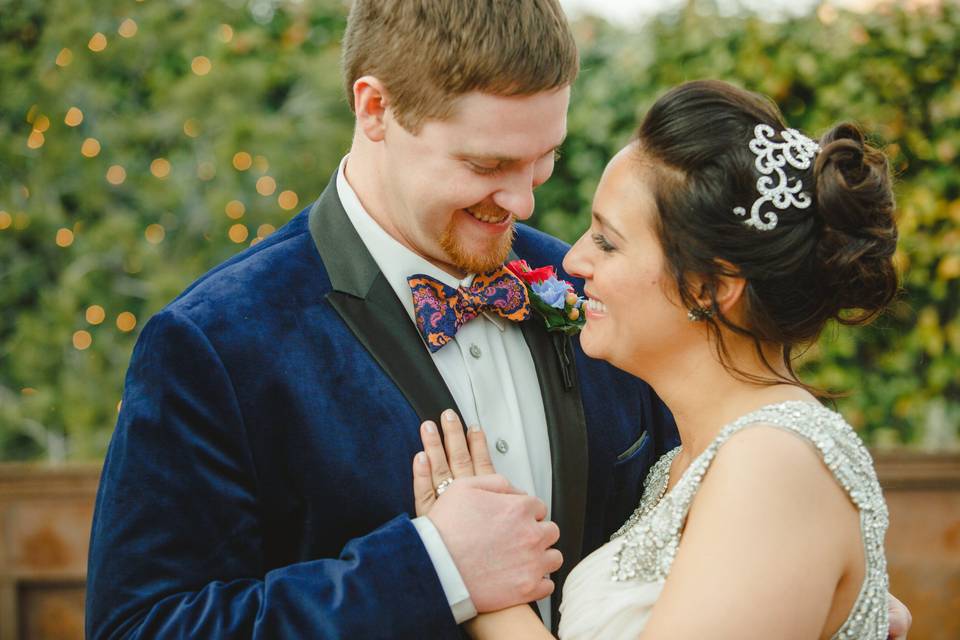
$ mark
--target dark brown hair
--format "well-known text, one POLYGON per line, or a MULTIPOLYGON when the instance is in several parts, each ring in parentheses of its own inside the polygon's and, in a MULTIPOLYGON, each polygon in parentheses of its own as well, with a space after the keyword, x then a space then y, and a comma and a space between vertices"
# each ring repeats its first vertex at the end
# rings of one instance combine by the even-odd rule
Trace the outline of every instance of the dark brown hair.
POLYGON ((474 90, 502 96, 530 95, 572 84, 579 70, 578 54, 570 27, 557 0, 354 0, 349 16, 342 47, 342 66, 348 101, 353 109, 353 85, 357 78, 370 74, 383 82, 389 92, 398 122, 406 129, 415 133, 426 118, 443 119, 449 117, 456 97, 474 90))
POLYGON ((639 153, 654 175, 654 195, 658 211, 657 232, 684 305, 695 309, 702 292, 692 290, 690 275, 699 275, 706 283, 714 317, 706 319, 713 330, 721 362, 741 378, 764 384, 788 382, 828 396, 798 381, 791 366, 794 348, 814 342, 830 319, 846 324, 864 324, 883 311, 898 293, 898 279, 892 259, 897 241, 890 173, 885 155, 866 143, 858 126, 847 123, 835 126, 820 138, 815 162, 804 171, 785 165, 789 185, 800 179, 813 204, 807 208, 774 209, 780 221, 772 231, 751 228, 732 210, 739 206, 749 211, 758 194, 756 157, 748 146, 758 123, 771 126, 778 140, 787 127, 777 106, 767 98, 718 81, 694 81, 678 86, 659 98, 647 114, 637 132, 639 153), (771 372, 771 378, 748 375, 731 367, 719 326, 752 338, 760 357, 771 372), (714 286, 718 275, 735 275, 745 278, 745 324, 740 327, 722 314, 716 302, 714 286), (764 356, 763 344, 780 345, 789 377, 780 376, 764 356))

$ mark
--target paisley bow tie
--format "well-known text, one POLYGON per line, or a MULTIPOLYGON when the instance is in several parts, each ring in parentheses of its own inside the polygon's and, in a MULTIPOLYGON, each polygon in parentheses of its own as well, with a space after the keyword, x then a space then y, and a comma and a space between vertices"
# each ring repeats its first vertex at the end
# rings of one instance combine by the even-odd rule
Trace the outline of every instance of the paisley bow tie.
POLYGON ((413 297, 416 324, 429 350, 435 352, 452 340, 457 331, 466 323, 486 311, 491 311, 511 321, 523 321, 530 315, 530 303, 526 285, 504 266, 494 271, 476 276, 470 286, 455 289, 428 275, 416 274, 407 278, 413 297))

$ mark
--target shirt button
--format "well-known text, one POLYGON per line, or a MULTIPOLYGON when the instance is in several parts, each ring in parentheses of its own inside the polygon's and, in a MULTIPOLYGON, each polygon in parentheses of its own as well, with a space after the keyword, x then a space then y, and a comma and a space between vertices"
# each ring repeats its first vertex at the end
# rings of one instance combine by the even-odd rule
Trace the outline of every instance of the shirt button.
POLYGON ((469 352, 475 359, 479 359, 482 355, 482 351, 480 347, 476 344, 471 344, 469 348, 469 352))
POLYGON ((509 450, 509 446, 506 440, 501 438, 496 441, 495 446, 498 452, 502 454, 506 454, 509 450))

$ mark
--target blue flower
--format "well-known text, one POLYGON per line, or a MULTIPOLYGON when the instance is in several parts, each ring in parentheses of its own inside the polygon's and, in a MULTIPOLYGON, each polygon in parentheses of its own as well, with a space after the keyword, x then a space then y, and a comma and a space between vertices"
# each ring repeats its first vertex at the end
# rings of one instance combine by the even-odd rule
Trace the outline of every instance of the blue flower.
POLYGON ((544 302, 552 307, 562 310, 565 306, 565 299, 568 292, 566 284, 562 282, 555 277, 552 277, 539 283, 534 283, 530 286, 533 290, 544 302))

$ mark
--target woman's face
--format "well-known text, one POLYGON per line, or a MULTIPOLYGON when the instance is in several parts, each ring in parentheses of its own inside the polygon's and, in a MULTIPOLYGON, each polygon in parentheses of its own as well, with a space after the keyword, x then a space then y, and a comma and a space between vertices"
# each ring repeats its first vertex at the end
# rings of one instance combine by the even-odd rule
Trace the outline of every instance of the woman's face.
POLYGON ((635 145, 630 145, 619 152, 606 167, 594 199, 591 226, 569 251, 563 263, 567 272, 585 279, 585 294, 589 299, 584 305, 586 324, 581 334, 581 345, 587 355, 605 360, 633 374, 657 363, 657 359, 670 353, 689 332, 686 310, 680 305, 673 278, 665 269, 665 260, 654 226, 658 215, 651 186, 652 172, 643 166, 635 145))

